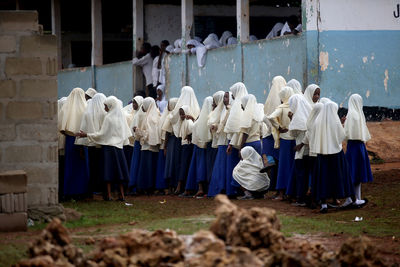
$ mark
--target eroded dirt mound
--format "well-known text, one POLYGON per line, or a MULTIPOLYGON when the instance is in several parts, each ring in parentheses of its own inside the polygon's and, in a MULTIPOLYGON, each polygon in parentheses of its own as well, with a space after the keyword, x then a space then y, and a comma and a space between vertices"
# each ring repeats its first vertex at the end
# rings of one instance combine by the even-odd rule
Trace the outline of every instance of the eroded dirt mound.
POLYGON ((115 237, 108 237, 99 241, 96 248, 85 256, 80 249, 72 245, 67 231, 58 219, 53 220, 46 228, 40 236, 29 248, 30 259, 21 261, 17 266, 158 266, 193 267, 252 266, 256 267, 269 266, 385 266, 384 262, 377 256, 376 249, 366 237, 352 238, 345 242, 339 251, 329 251, 320 243, 285 238, 280 231, 280 223, 274 210, 266 208, 256 208, 244 209, 238 207, 228 200, 226 196, 220 195, 216 197, 218 204, 216 219, 208 231, 200 231, 191 236, 179 236, 173 231, 166 231, 160 230, 153 232, 135 229, 128 233, 115 237))
POLYGON ((367 150, 372 152, 382 159, 386 162, 393 162, 400 161, 400 121, 386 121, 382 122, 371 122, 367 123, 367 125, 371 135, 371 139, 367 143, 367 150))

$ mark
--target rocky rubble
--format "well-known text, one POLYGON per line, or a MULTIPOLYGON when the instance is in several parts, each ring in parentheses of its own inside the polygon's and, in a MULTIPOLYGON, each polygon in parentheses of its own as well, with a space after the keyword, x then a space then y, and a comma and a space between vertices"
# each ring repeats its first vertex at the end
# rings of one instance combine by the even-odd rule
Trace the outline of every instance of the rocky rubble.
POLYGON ((21 261, 17 266, 146 266, 203 267, 270 266, 385 266, 384 262, 377 255, 376 249, 366 237, 351 238, 343 244, 338 252, 328 251, 322 244, 285 238, 280 231, 280 223, 274 210, 266 208, 258 208, 242 209, 230 202, 226 196, 219 195, 215 198, 219 205, 215 213, 216 219, 211 226, 209 231, 200 231, 191 236, 179 236, 173 231, 166 231, 160 230, 153 232, 135 229, 128 233, 115 237, 104 238, 98 242, 96 249, 86 255, 72 244, 67 231, 58 219, 54 219, 46 228, 38 239, 30 246, 29 253, 30 259, 21 261))

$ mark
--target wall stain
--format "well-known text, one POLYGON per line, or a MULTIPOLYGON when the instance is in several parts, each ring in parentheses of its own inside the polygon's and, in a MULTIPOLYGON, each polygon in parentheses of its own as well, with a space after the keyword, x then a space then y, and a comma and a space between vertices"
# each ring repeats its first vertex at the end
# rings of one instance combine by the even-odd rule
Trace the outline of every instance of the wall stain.
POLYGON ((388 92, 388 87, 387 89, 389 77, 387 68, 384 73, 385 74, 384 83, 385 91, 388 92))
POLYGON ((319 60, 321 62, 319 63, 321 67, 321 70, 324 71, 328 68, 329 62, 329 54, 330 53, 326 52, 321 51, 319 56, 319 60))

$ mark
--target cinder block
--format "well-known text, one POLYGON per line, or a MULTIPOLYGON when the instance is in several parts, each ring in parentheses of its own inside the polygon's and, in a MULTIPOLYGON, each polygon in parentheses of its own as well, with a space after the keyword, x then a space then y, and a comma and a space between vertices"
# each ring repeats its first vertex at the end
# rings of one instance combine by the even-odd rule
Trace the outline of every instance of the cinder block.
POLYGON ((28 162, 41 162, 42 160, 42 150, 41 146, 37 145, 27 145, 25 146, 10 146, 5 148, 5 152, 4 159, 5 162, 13 163, 28 162))
POLYGON ((39 30, 38 19, 38 15, 37 11, 0 11, 0 31, 6 32, 25 31, 33 31, 37 32, 39 30))
POLYGON ((14 201, 13 194, 11 193, 7 194, 4 194, 0 195, 0 200, 2 213, 13 213, 14 211, 14 201))
MULTIPOLYGON (((11 80, 1 80, 0 83, 0 98, 11 98, 15 96, 16 92, 16 86, 15 81, 11 80)), ((1 48, 1 43, 0 46, 1 48)))
POLYGON ((1 172, 0 175, 0 194, 17 193, 26 193, 27 191, 27 176, 25 171, 19 170, 14 170, 16 171, 11 171, 1 172))
POLYGON ((54 166, 47 164, 46 165, 36 164, 35 165, 31 164, 33 165, 28 165, 23 169, 27 172, 28 182, 31 186, 31 184, 44 184, 48 185, 53 184, 57 184, 58 177, 58 173, 57 166, 55 163, 54 166))
POLYGON ((14 212, 27 212, 27 193, 17 193, 19 194, 14 194, 14 212))
POLYGON ((8 78, 9 77, 15 75, 38 75, 42 74, 42 67, 40 58, 36 57, 22 58, 8 57, 6 59, 5 72, 8 78))
POLYGON ((16 40, 15 36, 9 35, 2 35, 4 36, 0 36, 0 51, 1 53, 14 52, 16 51, 16 40))
POLYGON ((20 86, 20 92, 19 94, 21 97, 38 98, 42 99, 49 98, 57 97, 57 82, 55 79, 49 80, 25 79, 27 80, 22 80, 20 86))
POLYGON ((14 124, 0 124, 0 141, 11 141, 16 139, 16 135, 15 126, 14 124))
POLYGON ((4 213, 0 214, 0 231, 2 232, 17 231, 27 231, 27 214, 26 212, 22 212, 20 213, 6 214, 4 213))
POLYGON ((47 147, 45 151, 46 151, 46 155, 44 155, 43 160, 49 162, 57 162, 58 160, 58 146, 49 146, 51 147, 47 147))
POLYGON ((6 109, 7 118, 15 120, 36 120, 42 118, 42 107, 41 103, 37 102, 24 102, 16 101, 14 102, 9 102, 6 109))
POLYGON ((53 123, 43 124, 19 124, 17 127, 17 132, 20 139, 25 140, 50 141, 49 142, 58 140, 57 137, 58 137, 57 132, 57 126, 55 122, 51 122, 53 123))
POLYGON ((31 56, 44 57, 57 57, 57 40, 55 35, 33 35, 31 36, 22 36, 20 40, 20 56, 26 56, 33 57, 31 56))
POLYGON ((48 58, 46 64, 46 74, 50 76, 54 76, 57 75, 57 61, 55 57, 53 58, 48 58))

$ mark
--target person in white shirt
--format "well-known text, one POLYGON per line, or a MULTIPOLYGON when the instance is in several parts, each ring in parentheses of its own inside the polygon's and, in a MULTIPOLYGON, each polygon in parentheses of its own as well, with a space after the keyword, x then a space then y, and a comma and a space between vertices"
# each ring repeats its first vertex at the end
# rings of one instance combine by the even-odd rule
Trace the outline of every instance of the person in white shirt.
POLYGON ((150 43, 144 43, 141 48, 138 54, 138 56, 133 59, 132 62, 134 66, 138 66, 142 67, 142 70, 145 77, 146 83, 146 88, 147 86, 149 96, 156 97, 156 95, 155 91, 153 87, 153 80, 152 73, 153 63, 153 59, 150 52, 151 52, 151 47, 150 43))

